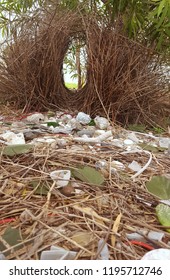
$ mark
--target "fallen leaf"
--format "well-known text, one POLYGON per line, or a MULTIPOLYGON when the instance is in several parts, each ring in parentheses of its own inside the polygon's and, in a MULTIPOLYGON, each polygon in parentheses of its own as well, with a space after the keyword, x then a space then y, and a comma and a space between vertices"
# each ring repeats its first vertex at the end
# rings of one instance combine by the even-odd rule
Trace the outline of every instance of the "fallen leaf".
POLYGON ((59 123, 57 122, 47 122, 47 126, 50 127, 51 126, 55 127, 59 126, 59 123))
POLYGON ((73 176, 79 179, 84 182, 90 183, 98 185, 100 185, 104 182, 104 178, 102 174, 101 176, 101 173, 95 170, 94 168, 90 167, 87 166, 87 167, 76 169, 78 170, 73 170, 72 172, 73 176))
POLYGON ((146 187, 149 192, 162 199, 168 200, 169 198, 170 200, 170 179, 164 176, 153 176, 151 180, 150 181, 146 183, 146 187))
POLYGON ((31 183, 30 181, 30 185, 35 189, 36 189, 34 193, 34 194, 43 195, 47 195, 49 191, 49 190, 46 184, 45 183, 45 182, 36 181, 32 181, 31 183))
POLYGON ((111 244, 114 248, 115 247, 116 237, 116 236, 117 235, 113 234, 118 232, 118 230, 120 223, 122 215, 121 212, 117 217, 112 228, 112 232, 115 232, 111 235, 111 244))
MULTIPOLYGON (((13 228, 10 226, 8 226, 5 231, 3 235, 2 234, 2 239, 10 246, 7 248, 6 247, 3 243, 4 242, 0 242, 0 251, 3 251, 4 250, 9 248, 20 243, 22 240, 22 238, 21 238, 19 229, 13 228)), ((18 246, 14 249, 17 250, 23 246, 22 244, 18 246)))
POLYGON ((16 145, 12 145, 6 146, 2 148, 0 148, 0 153, 2 153, 2 155, 12 156, 17 155, 24 154, 29 152, 33 149, 33 145, 29 144, 18 144, 16 145))
MULTIPOLYGON (((170 207, 167 205, 162 204, 158 204, 156 208, 156 213, 159 221, 163 226, 170 227, 170 207)), ((170 232, 170 229, 167 229, 168 232, 170 232)))
POLYGON ((84 247, 88 245, 92 240, 94 236, 92 232, 84 231, 80 232, 78 232, 71 237, 70 238, 80 245, 84 247))
POLYGON ((78 205, 73 205, 72 207, 75 209, 80 211, 81 212, 90 216, 92 216, 92 218, 98 222, 98 223, 103 224, 103 222, 109 222, 109 219, 103 217, 97 214, 92 208, 88 207, 81 207, 78 205))

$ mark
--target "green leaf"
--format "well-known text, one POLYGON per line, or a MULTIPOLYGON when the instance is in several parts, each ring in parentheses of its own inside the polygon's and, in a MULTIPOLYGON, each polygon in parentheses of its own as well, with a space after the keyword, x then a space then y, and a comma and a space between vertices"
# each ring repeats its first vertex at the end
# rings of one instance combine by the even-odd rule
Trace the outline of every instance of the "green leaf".
POLYGON ((34 194, 43 195, 47 195, 49 191, 49 190, 46 184, 45 183, 45 182, 36 181, 32 181, 31 183, 30 181, 30 185, 35 189, 36 189, 34 193, 34 194))
POLYGON ((170 199, 170 179, 169 179, 164 176, 153 176, 151 180, 150 181, 146 183, 146 187, 148 191, 161 199, 170 199))
POLYGON ((160 4, 158 8, 157 14, 158 18, 159 16, 162 12, 164 7, 165 1, 166 1, 168 0, 164 0, 160 1, 160 4))
MULTIPOLYGON (((161 225, 168 227, 170 227, 170 207, 168 205, 160 204, 158 205, 157 205, 156 209, 156 213, 159 221, 161 225)), ((170 229, 167 229, 168 232, 170 232, 170 229)))
POLYGON ((0 148, 0 153, 2 153, 2 155, 12 156, 17 155, 24 154, 29 152, 33 149, 33 145, 29 144, 18 144, 16 145, 12 145, 6 146, 2 148, 0 148))
MULTIPOLYGON (((11 226, 8 226, 5 231, 3 235, 2 236, 3 240, 5 240, 11 247, 19 243, 21 243, 22 239, 20 235, 20 233, 19 229, 12 228, 11 226)), ((2 251, 6 249, 7 249, 1 241, 0 243, 0 251, 2 251)), ((24 245, 20 245, 15 248, 15 250, 17 250, 23 246, 24 245)))
POLYGON ((143 143, 139 143, 141 144, 137 144, 143 149, 151 152, 159 152, 159 148, 154 146, 143 143))
POLYGON ((95 122, 93 118, 88 124, 88 126, 95 126, 95 122))
POLYGON ((134 131, 145 132, 146 130, 146 126, 143 124, 129 124, 128 127, 128 129, 134 131))
POLYGON ((55 127, 59 126, 58 122, 47 122, 47 126, 51 126, 55 127))
POLYGON ((104 177, 97 171, 93 168, 91 167, 83 167, 85 168, 80 168, 76 170, 73 170, 72 172, 73 176, 79 179, 84 182, 90 183, 98 185, 101 185, 104 181, 104 177))

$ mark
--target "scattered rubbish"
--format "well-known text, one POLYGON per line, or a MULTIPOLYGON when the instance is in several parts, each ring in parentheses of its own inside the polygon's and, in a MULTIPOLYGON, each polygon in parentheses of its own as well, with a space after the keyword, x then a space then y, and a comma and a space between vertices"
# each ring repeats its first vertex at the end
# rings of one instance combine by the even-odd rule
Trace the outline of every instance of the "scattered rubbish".
POLYGON ((125 145, 128 146, 134 145, 134 142, 133 141, 129 139, 125 139, 124 142, 125 145))
POLYGON ((140 175, 141 174, 147 169, 150 164, 152 160, 152 154, 150 152, 146 151, 144 151, 145 153, 149 155, 149 159, 148 162, 144 165, 146 166, 144 166, 132 176, 130 177, 133 179, 140 175))
MULTIPOLYGON (((132 132, 127 134, 127 138, 134 142, 134 143, 138 144, 140 141, 139 139, 134 132, 132 132)), ((142 141, 142 140, 141 140, 142 141)))
POLYGON ((165 235, 165 233, 163 232, 152 231, 152 230, 149 231, 145 229, 143 230, 138 230, 138 232, 128 233, 126 233, 126 236, 128 240, 135 241, 133 240, 138 241, 145 242, 147 237, 148 238, 152 241, 158 241, 158 242, 162 241, 162 240, 165 235), (146 235, 146 238, 145 237, 146 235))
POLYGON ((153 176, 149 182, 146 182, 146 187, 148 191, 156 196, 161 199, 166 200, 170 199, 170 179, 164 176, 153 176))
POLYGON ((51 179, 56 182, 58 188, 64 187, 67 186, 71 177, 71 173, 70 170, 55 170, 57 171, 52 171, 50 174, 51 179))
POLYGON ((26 121, 32 123, 39 123, 39 122, 44 120, 44 115, 40 113, 35 113, 26 117, 26 121))
POLYGON ((161 242, 165 235, 165 233, 161 232, 153 231, 149 231, 148 236, 148 238, 152 241, 156 241, 161 242))
POLYGON ((109 260, 109 250, 107 245, 104 239, 100 239, 98 243, 98 252, 97 254, 99 254, 100 258, 98 259, 103 260, 109 260))
POLYGON ((125 169, 125 165, 119 161, 114 160, 114 161, 111 162, 111 166, 114 170, 118 170, 116 169, 120 170, 124 170, 125 169))
POLYGON ((156 208, 156 212, 158 219, 161 224, 162 225, 168 228, 166 229, 169 233, 170 231, 170 207, 167 205, 162 204, 158 204, 156 208))
POLYGON ((129 166, 127 167, 133 171, 137 172, 140 171, 142 167, 141 166, 138 162, 134 161, 133 161, 128 165, 129 166))
POLYGON ((3 255, 0 251, 0 260, 5 260, 6 259, 4 255, 4 253, 3 255))
POLYGON ((105 260, 128 256, 142 258, 144 249, 155 251, 160 242, 161 247, 169 245, 167 238, 170 231, 170 183, 169 164, 170 142, 165 131, 162 137, 155 136, 151 133, 144 132, 128 131, 117 126, 113 127, 106 118, 98 116, 93 119, 87 114, 80 112, 75 117, 75 112, 57 112, 43 114, 37 113, 25 116, 17 116, 7 119, 3 116, 0 127, 0 140, 1 168, 0 178, 1 184, 0 192, 2 203, 0 224, 2 233, 0 244, 0 259, 6 258, 15 259, 34 258, 36 252, 41 252, 41 259, 48 260, 71 259, 80 258, 85 259, 94 257, 94 251, 98 259, 105 260), (120 250, 109 250, 109 246, 103 238, 111 222, 111 209, 113 213, 114 224, 110 230, 109 241, 112 247, 120 250), (123 214, 123 222, 121 214, 115 216, 118 208, 123 214), (32 243, 27 244, 27 236, 32 243), (150 216, 144 216, 145 210, 150 216), (161 230, 157 230, 159 221, 161 230), (56 239, 57 232, 62 233, 56 239), (140 224, 136 221, 140 216, 140 224), (133 213, 133 219, 128 215, 133 213), (139 176, 140 180, 133 180, 139 176), (152 227, 148 226, 151 220, 152 227), (157 219, 154 218, 156 210, 157 219), (43 230, 38 234, 39 229, 43 230), (146 185, 146 189, 142 186, 146 185))
POLYGON ((11 131, 7 131, 6 133, 1 134, 1 137, 7 142, 4 142, 8 145, 14 145, 21 144, 25 144, 25 140, 24 135, 21 131, 21 133, 15 133, 11 131))
POLYGON ((159 140, 159 146, 162 148, 166 148, 167 150, 170 144, 170 138, 166 138, 160 137, 159 140))
POLYGON ((90 123, 91 119, 92 118, 88 115, 82 112, 79 112, 76 118, 77 121, 84 125, 85 125, 89 123, 90 123))
POLYGON ((105 130, 108 128, 109 124, 109 122, 106 118, 97 116, 98 117, 95 117, 94 121, 96 125, 96 127, 100 129, 105 130))
POLYGON ((75 137, 73 140, 77 142, 88 143, 99 143, 103 141, 112 136, 112 132, 110 131, 106 131, 108 132, 105 132, 102 134, 96 137, 88 138, 87 136, 86 138, 80 137, 75 137))
POLYGON ((74 260, 77 254, 77 252, 71 251, 69 251, 65 249, 55 246, 51 246, 49 251, 44 251, 41 253, 40 260, 74 260))
POLYGON ((108 165, 106 160, 101 160, 95 163, 96 170, 97 169, 107 168, 108 165))
POLYGON ((130 240, 130 243, 144 248, 148 250, 153 250, 154 248, 154 247, 147 243, 145 243, 141 241, 132 240, 131 242, 130 240))
POLYGON ((141 259, 142 260, 170 260, 170 251, 169 249, 165 249, 159 248, 161 249, 156 249, 146 253, 141 259))

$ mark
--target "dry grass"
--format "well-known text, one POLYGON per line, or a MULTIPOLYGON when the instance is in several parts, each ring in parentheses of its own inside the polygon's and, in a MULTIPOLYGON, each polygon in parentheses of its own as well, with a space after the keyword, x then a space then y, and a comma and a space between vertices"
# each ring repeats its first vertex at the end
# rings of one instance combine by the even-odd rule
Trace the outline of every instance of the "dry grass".
POLYGON ((138 122, 153 124, 154 121, 158 122, 163 113, 160 109, 162 100, 167 100, 168 105, 169 96, 166 88, 167 82, 163 74, 160 69, 160 62, 156 56, 149 50, 130 40, 118 33, 118 30, 109 25, 106 18, 99 18, 95 15, 91 16, 88 15, 84 16, 80 12, 74 13, 60 12, 52 13, 46 12, 39 20, 37 17, 24 22, 19 33, 8 46, 4 52, 0 66, 0 93, 2 97, 14 103, 17 108, 23 108, 27 111, 34 110, 46 110, 50 108, 57 109, 67 109, 83 111, 89 113, 93 116, 97 114, 109 116, 114 121, 118 121, 124 124, 138 122), (63 61, 70 44, 76 37, 86 42, 87 56, 87 74, 85 86, 80 90, 74 93, 65 87, 63 77, 63 61))
MULTIPOLYGON (((70 250, 75 250, 78 254, 76 259, 98 259, 97 246, 98 241, 103 238, 109 246, 110 256, 111 259, 140 259, 146 253, 146 249, 129 243, 125 233, 137 232, 141 229, 160 231, 165 232, 165 239, 161 242, 156 242, 150 241, 152 246, 163 248, 168 248, 167 241, 170 237, 170 233, 167 233, 164 227, 159 224, 156 217, 155 210, 158 200, 146 191, 145 187, 145 183, 152 175, 168 173, 170 166, 169 158, 163 154, 158 154, 154 156, 151 164, 147 170, 138 178, 134 180, 130 179, 131 174, 127 166, 134 158, 134 154, 122 155, 121 149, 112 147, 102 148, 94 145, 93 151, 87 146, 80 146, 81 151, 78 150, 78 145, 74 148, 75 143, 72 138, 67 137, 68 143, 67 149, 60 149, 54 150, 47 147, 36 148, 32 153, 16 156, 12 158, 1 156, 0 198, 0 229, 1 241, 7 246, 3 240, 2 236, 8 224, 2 222, 3 219, 15 217, 14 221, 10 223, 11 226, 20 230, 22 237, 21 244, 23 249, 17 249, 16 246, 8 246, 4 251, 8 259, 38 259, 41 251, 49 248, 49 246, 54 245, 70 250), (80 192, 70 196, 65 196, 58 190, 53 193, 55 186, 49 176, 50 171, 58 169, 73 169, 80 165, 94 167, 96 162, 104 158, 108 163, 114 160, 119 160, 126 165, 126 169, 124 173, 121 172, 112 174, 108 170, 104 172, 105 180, 104 184, 100 186, 84 183, 78 180, 72 179, 76 184, 76 187, 80 192), (48 195, 40 195, 36 194, 36 188, 31 187, 32 181, 37 181, 41 184, 44 183, 48 189, 48 195), (112 230, 114 222, 120 212, 122 216, 117 235, 112 230), (73 236, 78 233, 85 234, 86 238, 83 244, 76 241, 73 236), (113 246, 111 241, 114 235, 116 238, 116 246, 113 246), (87 211, 88 207, 92 210, 87 211)), ((148 160, 147 155, 138 153, 138 162, 143 166, 148 160)))

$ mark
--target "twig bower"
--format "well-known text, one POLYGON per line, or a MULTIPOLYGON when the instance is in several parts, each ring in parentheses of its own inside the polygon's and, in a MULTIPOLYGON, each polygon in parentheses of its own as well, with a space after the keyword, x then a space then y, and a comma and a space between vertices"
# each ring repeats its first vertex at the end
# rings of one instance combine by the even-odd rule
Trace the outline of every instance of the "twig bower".
POLYGON ((120 27, 111 26, 105 17, 100 17, 79 13, 57 11, 55 14, 47 13, 39 18, 31 19, 23 24, 19 32, 5 50, 3 54, 3 61, 0 66, 0 93, 4 95, 7 99, 14 101, 17 108, 24 108, 28 111, 33 110, 61 109, 85 111, 93 116, 97 114, 110 116, 114 120, 118 120, 124 122, 146 120, 150 118, 158 104, 159 100, 165 93, 163 83, 164 83, 157 68, 157 63, 148 50, 136 43, 121 35, 120 27), (64 58, 71 43, 76 38, 84 41, 86 45, 87 59, 87 69, 86 82, 83 88, 75 92, 67 88, 64 83, 63 64, 64 58))

